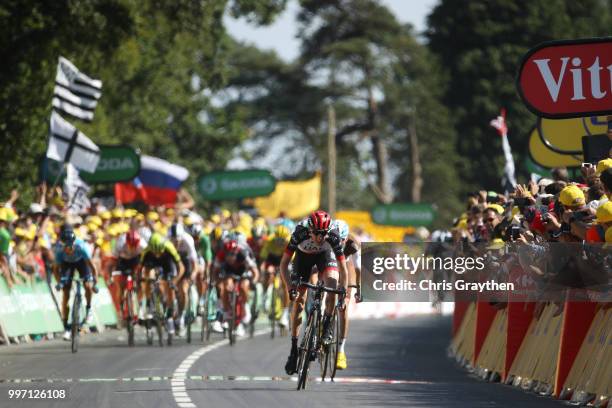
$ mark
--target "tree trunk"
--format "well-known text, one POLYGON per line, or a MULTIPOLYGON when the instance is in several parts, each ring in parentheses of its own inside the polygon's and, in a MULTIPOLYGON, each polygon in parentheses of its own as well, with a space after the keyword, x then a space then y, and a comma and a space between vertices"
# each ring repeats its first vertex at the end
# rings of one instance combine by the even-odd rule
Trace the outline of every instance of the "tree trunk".
POLYGON ((411 197, 411 201, 418 204, 421 200, 423 183, 422 172, 422 168, 420 160, 420 156, 417 133, 414 118, 410 122, 408 130, 408 134, 411 156, 411 170, 412 176, 411 197))
POLYGON ((372 139, 374 156, 376 161, 377 169, 377 185, 379 192, 380 190, 379 199, 386 204, 392 202, 393 198, 392 194, 390 190, 387 165, 388 161, 388 153, 387 148, 383 140, 378 136, 373 136, 372 139))

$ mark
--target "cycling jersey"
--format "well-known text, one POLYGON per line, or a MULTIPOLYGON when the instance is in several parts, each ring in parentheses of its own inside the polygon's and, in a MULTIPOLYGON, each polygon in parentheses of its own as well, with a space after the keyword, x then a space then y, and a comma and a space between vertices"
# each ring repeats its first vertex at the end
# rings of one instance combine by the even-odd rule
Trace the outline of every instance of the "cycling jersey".
POLYGON ((180 256, 177 251, 175 247, 169 240, 165 240, 163 249, 162 254, 156 255, 152 250, 150 245, 147 246, 141 254, 141 261, 145 259, 149 255, 153 258, 161 258, 164 254, 168 254, 177 264, 182 261, 181 260, 180 256))
POLYGON ((113 256, 117 258, 127 259, 131 259, 139 256, 143 252, 146 247, 146 243, 144 239, 139 239, 139 245, 135 248, 130 248, 127 244, 127 234, 123 233, 117 240, 114 247, 113 252, 113 256))
POLYGON ((249 248, 239 245, 238 253, 232 262, 228 262, 225 251, 219 251, 215 258, 215 266, 221 269, 222 274, 230 273, 232 274, 241 275, 246 270, 256 267, 256 263, 249 248))
POLYGON ((305 254, 318 254, 329 251, 333 252, 337 260, 342 261, 344 257, 342 245, 337 227, 330 230, 321 244, 314 241, 310 238, 310 232, 308 226, 308 219, 303 219, 296 227, 287 246, 286 251, 290 256, 297 250, 305 254))
POLYGON ((196 263, 197 265, 198 260, 198 256, 196 251, 193 237, 187 233, 182 233, 177 239, 177 243, 176 248, 182 258, 196 263))
POLYGON ((84 241, 80 239, 76 239, 73 245, 73 250, 71 254, 66 253, 65 249, 65 245, 60 243, 56 246, 55 255, 55 264, 70 263, 76 263, 82 260, 86 260, 86 261, 91 259, 91 252, 89 247, 84 241))
POLYGON ((211 262, 212 258, 212 248, 210 239, 208 235, 203 232, 200 234, 199 241, 199 247, 200 253, 204 259, 206 263, 207 263, 211 262))
POLYGON ((275 238, 273 236, 265 242, 262 248, 260 253, 261 259, 267 259, 270 254, 276 257, 280 257, 283 253, 287 247, 287 243, 282 239, 275 238))

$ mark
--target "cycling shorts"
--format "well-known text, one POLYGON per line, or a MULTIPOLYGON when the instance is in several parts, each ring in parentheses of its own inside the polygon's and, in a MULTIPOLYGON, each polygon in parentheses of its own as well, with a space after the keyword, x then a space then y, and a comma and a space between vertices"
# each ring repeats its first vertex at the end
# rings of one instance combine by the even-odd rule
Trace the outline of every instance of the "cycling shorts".
POLYGON ((69 288, 72 282, 74 276, 74 272, 76 269, 79 273, 79 277, 85 282, 93 282, 93 275, 91 269, 88 264, 84 259, 78 261, 73 263, 69 262, 62 262, 60 265, 60 273, 61 281, 64 286, 69 288))
POLYGON ((338 263, 334 253, 331 249, 326 251, 314 254, 307 254, 297 249, 293 264, 293 270, 294 276, 302 281, 308 281, 313 271, 313 267, 316 266, 319 272, 324 272, 330 270, 338 270, 338 263))
POLYGON ((156 268, 161 270, 160 275, 162 280, 170 280, 177 276, 178 271, 176 262, 173 257, 169 253, 164 252, 160 257, 156 257, 151 253, 147 253, 143 260, 143 264, 147 269, 156 268))
POLYGON ((127 258, 119 258, 117 264, 116 270, 121 271, 122 276, 127 276, 132 274, 138 264, 140 260, 140 255, 135 257, 126 259, 127 258))
POLYGON ((268 254, 268 255, 265 261, 266 265, 271 266, 269 265, 277 267, 281 265, 280 264, 282 256, 272 254, 268 254))

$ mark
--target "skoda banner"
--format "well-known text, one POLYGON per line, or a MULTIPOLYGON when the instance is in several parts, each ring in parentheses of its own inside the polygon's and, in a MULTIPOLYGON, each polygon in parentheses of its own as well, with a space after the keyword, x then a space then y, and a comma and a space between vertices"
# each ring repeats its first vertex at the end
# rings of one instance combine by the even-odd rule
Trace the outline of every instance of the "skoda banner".
POLYGON ((212 172, 205 174, 198 179, 197 186, 199 192, 206 200, 215 200, 238 199, 264 196, 268 195, 274 191, 276 186, 276 180, 268 170, 236 170, 212 172))
MULTIPOLYGON (((80 177, 89 184, 95 184, 112 183, 132 180, 140 172, 140 157, 138 152, 132 147, 125 145, 99 145, 100 149, 101 157, 95 172, 91 173, 80 171, 80 177)), ((62 168, 62 163, 46 158, 43 161, 41 171, 43 180, 54 182, 62 168)))
POLYGON ((383 225, 402 226, 428 226, 433 222, 435 214, 431 204, 393 203, 395 204, 389 204, 379 205, 374 208, 371 213, 373 221, 377 224, 383 225))

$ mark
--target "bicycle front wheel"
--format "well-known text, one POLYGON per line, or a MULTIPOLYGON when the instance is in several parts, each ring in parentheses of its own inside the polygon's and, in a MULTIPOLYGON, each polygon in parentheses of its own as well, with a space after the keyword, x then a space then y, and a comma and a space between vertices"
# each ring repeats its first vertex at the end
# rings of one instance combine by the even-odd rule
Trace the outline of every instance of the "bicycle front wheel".
POLYGON ((71 349, 72 353, 76 353, 78 351, 80 326, 80 311, 81 303, 80 294, 75 295, 72 312, 71 337, 71 349))
POLYGON ((128 290, 126 296, 127 320, 127 321, 128 343, 129 346, 134 346, 134 301, 133 303, 134 294, 132 290, 128 290))
POLYGON ((319 319, 318 310, 313 310, 309 318, 307 327, 304 333, 302 344, 299 349, 298 368, 298 379, 297 390, 305 389, 308 377, 310 362, 315 352, 317 332, 318 332, 319 319))
POLYGON ((231 299, 230 298, 230 303, 232 312, 232 316, 228 321, 228 333, 229 341, 230 345, 234 345, 236 341, 235 335, 236 323, 236 319, 238 310, 237 309, 237 303, 238 297, 235 291, 232 291, 230 295, 231 299))

